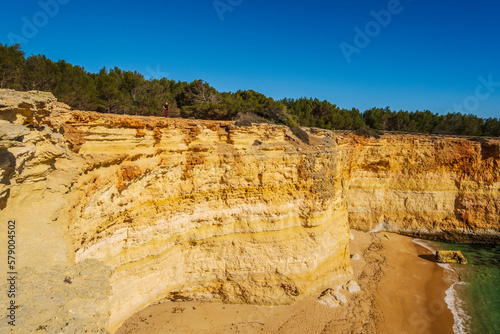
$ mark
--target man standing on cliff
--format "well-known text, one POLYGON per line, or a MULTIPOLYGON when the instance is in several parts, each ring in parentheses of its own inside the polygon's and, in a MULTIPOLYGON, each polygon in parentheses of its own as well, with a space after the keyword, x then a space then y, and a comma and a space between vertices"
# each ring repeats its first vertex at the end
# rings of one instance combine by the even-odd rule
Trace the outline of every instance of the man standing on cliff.
POLYGON ((168 110, 169 106, 167 101, 164 106, 163 105, 165 112, 165 117, 168 117, 168 110))

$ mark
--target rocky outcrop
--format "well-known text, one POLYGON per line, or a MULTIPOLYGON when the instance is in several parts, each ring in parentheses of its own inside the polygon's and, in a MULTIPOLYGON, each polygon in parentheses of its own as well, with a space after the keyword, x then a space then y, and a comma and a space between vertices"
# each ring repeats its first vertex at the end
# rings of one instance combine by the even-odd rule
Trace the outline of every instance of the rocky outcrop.
MULTIPOLYGON (((301 129, 301 140, 287 127, 267 124, 239 127, 232 122, 170 119, 71 111, 46 93, 33 92, 23 93, 0 90, 0 204, 2 221, 15 220, 20 280, 29 283, 33 272, 54 273, 54 284, 37 285, 36 280, 23 286, 40 286, 43 295, 58 295, 62 286, 68 294, 82 292, 76 284, 61 283, 61 268, 73 273, 79 265, 94 261, 86 280, 107 281, 102 290, 84 298, 87 305, 94 305, 68 321, 68 328, 83 326, 90 331, 116 330, 125 319, 148 305, 166 300, 217 300, 231 303, 286 304, 349 282, 351 272, 348 245, 350 235, 349 226, 365 230, 377 228, 415 235, 478 241, 497 241, 500 234, 499 141, 491 139, 481 142, 457 138, 387 135, 378 140, 317 129, 301 129), (96 309, 107 318, 92 322, 96 309)), ((33 307, 27 290, 20 289, 20 309, 33 307)), ((25 319, 27 326, 49 325, 25 319)), ((3 229, 0 233, 1 243, 8 239, 3 229)), ((6 258, 6 247, 1 246, 0 256, 6 258)))
POLYGON ((435 256, 436 262, 441 263, 452 263, 467 264, 467 261, 463 254, 459 251, 453 251, 437 250, 435 256))
POLYGON ((301 147, 285 127, 264 125, 240 129, 228 122, 202 122, 156 119, 135 119, 80 113, 71 127, 83 138, 77 152, 86 159, 85 169, 73 185, 70 235, 77 262, 87 259, 99 259, 112 268, 111 284, 114 292, 110 299, 111 306, 110 329, 114 330, 128 316, 152 303, 172 299, 219 300, 232 303, 285 304, 316 293, 327 287, 345 280, 350 274, 348 245, 349 231, 346 206, 341 185, 342 168, 331 151, 297 151, 301 147))
POLYGON ((57 101, 53 94, 46 92, 34 91, 22 92, 6 89, 0 89, 0 119, 5 122, 15 124, 30 125, 32 126, 39 125, 42 119, 48 116, 53 110, 68 110, 71 108, 63 103, 57 101))

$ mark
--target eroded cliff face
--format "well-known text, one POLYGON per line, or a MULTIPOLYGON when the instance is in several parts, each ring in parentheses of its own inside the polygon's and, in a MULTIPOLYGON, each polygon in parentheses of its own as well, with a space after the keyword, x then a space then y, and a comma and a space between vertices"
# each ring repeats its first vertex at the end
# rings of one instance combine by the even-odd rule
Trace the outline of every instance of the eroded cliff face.
POLYGON ((266 125, 238 129, 232 123, 171 120, 156 120, 77 113, 73 123, 66 121, 82 138, 78 151, 87 161, 83 173, 73 185, 70 234, 76 262, 88 259, 99 259, 112 268, 112 285, 110 329, 114 329, 133 312, 165 299, 193 299, 220 300, 231 303, 286 304, 342 282, 350 275, 348 244, 349 234, 346 205, 341 184, 341 151, 329 150, 297 151, 301 147, 286 127, 266 125))
MULTIPOLYGON (((104 326, 113 333, 128 316, 153 303, 173 299, 219 300, 230 303, 287 304, 345 282, 351 275, 348 246, 350 236, 343 183, 345 158, 342 150, 338 149, 331 133, 317 132, 311 139, 315 146, 305 145, 285 127, 263 124, 250 127, 236 127, 232 122, 209 122, 123 116, 63 110, 47 102, 40 117, 37 104, 31 102, 32 96, 23 96, 24 110, 16 101, 3 103, 9 123, 2 123, 2 131, 10 133, 3 152, 5 157, 2 219, 17 219, 19 250, 23 266, 47 273, 53 268, 96 260, 109 270, 110 291, 104 289, 99 295, 108 294, 109 316, 101 315, 93 328, 98 333, 104 326)), ((50 319, 37 319, 43 324, 53 325, 50 319)), ((65 327, 51 329, 58 332, 71 332, 65 327)), ((75 285, 63 284, 59 288, 74 289, 75 285)), ((61 281, 65 279, 59 270, 55 270, 61 281)), ((93 302, 102 306, 102 298, 93 302)), ((46 291, 51 296, 58 291, 46 291)))
MULTIPOLYGON (((351 274, 348 245, 350 226, 367 231, 376 227, 410 234, 493 241, 500 239, 499 140, 477 142, 464 139, 385 135, 379 141, 316 129, 305 129, 310 139, 306 145, 286 127, 266 124, 238 127, 231 122, 185 120, 101 114, 70 110, 45 93, 0 90, 0 204, 2 221, 17 220, 19 271, 24 287, 20 292, 19 323, 32 331, 36 322, 57 333, 71 332, 79 324, 90 332, 115 331, 125 319, 146 306, 160 301, 190 299, 273 305, 291 303, 347 281, 351 274), (21 318, 37 307, 29 299, 31 289, 43 289, 39 295, 64 296, 54 308, 38 318, 21 318), (96 306, 77 312, 68 306, 72 298, 96 306), (93 294, 85 294, 85 279, 100 282, 93 294), (49 276, 61 284, 44 284, 49 276), (77 277, 68 284, 66 277, 77 277)), ((3 229, 0 236, 2 245, 8 239, 3 229)), ((2 246, 0 256, 7 250, 2 246)))
POLYGON ((458 242, 483 243, 498 243, 500 238, 500 141, 496 139, 475 139, 405 135, 384 136, 378 140, 369 140, 362 138, 350 138, 345 140, 344 145, 352 147, 352 153, 349 160, 349 188, 347 197, 350 225, 354 228, 362 230, 382 229, 421 237, 458 242))

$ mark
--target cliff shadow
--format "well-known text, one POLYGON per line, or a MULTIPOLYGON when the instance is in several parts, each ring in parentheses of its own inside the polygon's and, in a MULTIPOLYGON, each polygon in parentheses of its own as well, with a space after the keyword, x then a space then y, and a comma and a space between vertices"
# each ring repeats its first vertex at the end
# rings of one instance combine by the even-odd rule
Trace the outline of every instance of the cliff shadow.
POLYGON ((435 255, 433 254, 422 254, 418 255, 418 257, 431 262, 436 262, 435 259, 435 255))
POLYGON ((481 150, 482 160, 486 160, 490 158, 496 159, 500 158, 500 145, 499 145, 495 143, 481 142, 481 150))
MULTIPOLYGON (((16 159, 14 155, 5 148, 0 148, 0 167, 1 173, 0 184, 7 186, 10 185, 10 178, 14 175, 16 163, 16 159)), ((0 210, 2 210, 6 207, 7 201, 10 195, 10 188, 0 192, 0 210)))

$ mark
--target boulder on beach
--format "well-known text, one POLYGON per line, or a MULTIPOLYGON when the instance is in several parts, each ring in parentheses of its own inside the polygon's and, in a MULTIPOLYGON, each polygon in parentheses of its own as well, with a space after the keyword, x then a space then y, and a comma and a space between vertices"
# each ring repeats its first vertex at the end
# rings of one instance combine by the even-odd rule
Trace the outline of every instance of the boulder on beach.
POLYGON ((343 284, 343 289, 344 289, 350 292, 351 293, 355 293, 361 291, 361 289, 358 284, 358 283, 352 280, 350 281, 344 285, 343 284))
POLYGON ((326 290, 319 296, 318 301, 321 304, 331 307, 335 307, 343 305, 347 303, 347 299, 345 295, 340 292, 339 289, 334 289, 330 288, 326 290))
POLYGON ((359 254, 355 253, 350 256, 350 257, 352 261, 356 261, 362 258, 361 257, 359 254))
POLYGON ((438 250, 436 253, 436 262, 441 263, 452 263, 467 264, 467 261, 463 254, 459 251, 452 251, 438 250))

